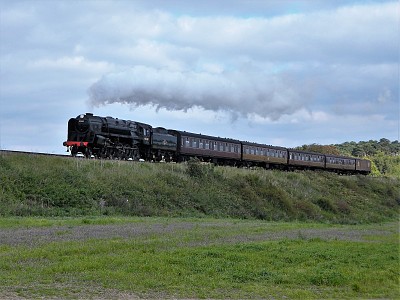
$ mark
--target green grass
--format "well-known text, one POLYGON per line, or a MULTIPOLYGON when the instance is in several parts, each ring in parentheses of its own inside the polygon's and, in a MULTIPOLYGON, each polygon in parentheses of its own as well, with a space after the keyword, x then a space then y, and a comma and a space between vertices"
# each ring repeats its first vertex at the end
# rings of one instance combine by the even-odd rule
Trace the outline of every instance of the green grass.
POLYGON ((69 159, 65 158, 9 154, 0 156, 0 216, 31 216, 54 217, 99 216, 103 215, 116 216, 205 217, 256 219, 275 221, 311 221, 349 224, 372 223, 397 219, 400 200, 400 180, 391 178, 378 178, 367 176, 345 176, 324 172, 293 172, 271 171, 261 169, 253 170, 195 164, 161 164, 69 159))
POLYGON ((86 160, 20 155, 0 155, 0 231, 8 232, 15 230, 57 228, 56 235, 61 238, 68 237, 73 230, 93 225, 116 226, 127 224, 144 228, 182 224, 170 232, 142 234, 132 238, 115 238, 54 241, 46 244, 13 246, 0 243, 0 298, 122 298, 132 296, 151 298, 292 298, 300 299, 343 298, 400 298, 399 285, 399 235, 398 222, 400 198, 400 180, 391 178, 364 176, 344 176, 323 172, 289 172, 242 169, 195 164, 160 164, 86 160), (350 240, 307 238, 303 230, 357 232, 358 237, 350 240), (264 238, 277 233, 278 238, 264 238), (360 232, 366 232, 366 236, 360 238, 360 232))
MULTIPOLYGON (((105 293, 114 297, 127 294, 150 298, 280 298, 284 297, 300 299, 343 298, 399 298, 399 260, 398 223, 367 225, 334 225, 311 223, 267 223, 263 221, 196 219, 127 218, 117 219, 117 223, 141 222, 145 224, 168 224, 191 221, 200 225, 187 230, 178 230, 168 234, 155 234, 129 239, 118 238, 55 242, 32 247, 22 246, 0 246, 0 296, 9 295, 31 298, 95 298, 105 293), (294 239, 283 238, 276 240, 256 242, 225 242, 224 238, 236 236, 252 236, 267 231, 279 232, 298 228, 354 230, 387 230, 390 234, 368 236, 362 241, 324 240, 320 238, 306 239, 300 235, 294 239)), ((76 226, 81 225, 83 218, 60 220, 63 225, 76 226)), ((32 222, 28 218, 25 224, 31 227, 42 226, 43 222, 32 222)), ((107 218, 94 219, 96 224, 107 224, 107 218)), ((58 225, 49 219, 48 224, 58 225)))

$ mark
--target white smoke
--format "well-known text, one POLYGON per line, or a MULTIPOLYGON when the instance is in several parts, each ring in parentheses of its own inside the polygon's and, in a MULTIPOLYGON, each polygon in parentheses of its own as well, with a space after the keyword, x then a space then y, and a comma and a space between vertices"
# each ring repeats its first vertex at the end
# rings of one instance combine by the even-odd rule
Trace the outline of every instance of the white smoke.
POLYGON ((305 88, 299 88, 299 83, 280 77, 252 71, 245 72, 241 71, 225 72, 220 73, 196 72, 191 71, 187 72, 152 68, 141 66, 137 66, 127 71, 105 75, 89 88, 90 104, 96 106, 114 103, 123 103, 136 107, 149 105, 159 109, 164 108, 168 110, 185 111, 191 108, 197 107, 213 111, 228 111, 233 117, 238 116, 247 117, 257 115, 261 117, 276 120, 283 115, 291 114, 304 107, 307 98, 304 92, 305 88))

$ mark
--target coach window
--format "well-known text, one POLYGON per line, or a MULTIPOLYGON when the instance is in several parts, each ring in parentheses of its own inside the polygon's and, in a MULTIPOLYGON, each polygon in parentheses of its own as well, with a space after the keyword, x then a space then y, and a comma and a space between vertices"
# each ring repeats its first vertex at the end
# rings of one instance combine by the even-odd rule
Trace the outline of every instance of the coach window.
POLYGON ((200 139, 199 146, 199 148, 203 149, 203 140, 200 139))

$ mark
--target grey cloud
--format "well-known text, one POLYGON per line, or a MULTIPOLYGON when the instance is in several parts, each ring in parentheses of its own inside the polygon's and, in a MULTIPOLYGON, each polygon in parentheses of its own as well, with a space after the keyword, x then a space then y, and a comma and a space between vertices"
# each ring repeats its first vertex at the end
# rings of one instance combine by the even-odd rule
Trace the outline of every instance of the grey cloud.
MULTIPOLYGON (((43 113, 51 125, 43 124, 41 131, 50 132, 48 126, 65 126, 68 118, 88 110, 86 99, 88 87, 94 113, 137 119, 134 112, 126 111, 128 106, 136 107, 142 121, 155 124, 164 117, 170 119, 165 126, 176 120, 175 115, 186 116, 184 121, 177 121, 171 128, 189 129, 189 122, 203 130, 205 120, 201 118, 187 122, 202 109, 217 111, 207 114, 220 116, 220 124, 209 119, 209 134, 219 134, 228 128, 237 127, 225 136, 236 137, 240 129, 242 135, 251 140, 256 130, 261 142, 265 142, 265 135, 269 134, 305 142, 308 134, 309 142, 321 142, 315 136, 325 136, 329 127, 338 127, 351 138, 361 134, 353 128, 359 128, 367 138, 380 138, 395 133, 391 121, 398 118, 398 103, 399 1, 384 1, 342 0, 334 1, 316 0, 282 1, 278 0, 192 1, 175 0, 97 1, 0 0, 0 84, 2 108, 0 112, 2 144, 12 145, 16 131, 12 129, 13 119, 19 117, 15 124, 41 123, 43 113), (322 121, 299 117, 303 114, 326 116, 326 129, 320 126, 322 121), (230 124, 228 114, 238 120, 230 124), (293 127, 291 122, 297 118, 301 120, 293 127), (372 113, 378 115, 371 123, 372 113)), ((62 148, 61 143, 65 138, 65 127, 52 146, 41 143, 41 147, 62 148)), ((37 140, 33 134, 25 137, 33 145, 37 140)))
POLYGON ((170 110, 180 110, 185 111, 194 107, 200 107, 206 110, 219 111, 226 111, 246 117, 254 115, 272 119, 278 119, 284 114, 290 114, 303 107, 306 103, 305 92, 296 83, 282 77, 260 73, 244 72, 225 72, 218 74, 203 72, 185 72, 137 66, 127 71, 106 75, 89 88, 90 104, 95 105, 102 105, 119 102, 137 106, 153 105, 158 109, 163 108, 170 110))

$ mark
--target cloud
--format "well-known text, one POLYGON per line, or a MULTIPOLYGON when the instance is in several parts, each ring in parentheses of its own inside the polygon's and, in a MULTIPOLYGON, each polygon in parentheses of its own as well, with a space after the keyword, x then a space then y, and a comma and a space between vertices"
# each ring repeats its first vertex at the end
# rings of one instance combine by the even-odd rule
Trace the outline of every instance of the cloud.
POLYGON ((118 73, 108 74, 91 86, 89 92, 91 105, 103 105, 117 102, 124 103, 137 107, 151 105, 157 109, 164 108, 168 110, 175 110, 186 111, 191 108, 197 107, 213 111, 226 111, 246 117, 252 114, 273 119, 277 119, 286 114, 291 114, 306 104, 305 92, 300 87, 296 87, 297 83, 275 75, 263 74, 259 72, 253 73, 248 71, 236 72, 238 71, 217 73, 186 71, 174 71, 163 69, 158 69, 141 66, 137 66, 127 71, 118 73))
MULTIPOLYGON (((146 13, 133 21, 126 19, 127 15, 123 14, 112 20, 114 27, 120 28, 125 20, 127 25, 120 35, 128 40, 125 46, 115 49, 119 60, 130 61, 123 70, 105 74, 89 88, 90 103, 95 106, 113 103, 124 103, 134 107, 150 105, 158 109, 185 111, 196 106, 211 111, 229 111, 234 119, 238 116, 249 118, 253 115, 278 121, 284 115, 291 115, 301 110, 312 110, 314 103, 330 102, 325 109, 331 107, 337 114, 352 114, 366 110, 359 107, 372 100, 369 95, 381 90, 384 83, 390 90, 394 89, 392 78, 397 69, 397 52, 396 47, 398 18, 395 1, 381 4, 353 5, 326 10, 266 17, 208 16, 175 16, 166 12, 155 11, 146 13), (141 33, 126 28, 145 28, 141 33), (131 39, 127 32, 133 33, 131 39), (153 20, 151 27, 148 20, 153 20), (372 82, 368 87, 365 82, 372 82), (344 105, 350 101, 351 105, 344 105)), ((387 93, 379 95, 381 100, 387 99, 387 93)))
POLYGON ((95 61, 93 62, 88 60, 82 56, 71 56, 73 57, 64 56, 64 57, 53 59, 46 58, 33 61, 27 63, 27 68, 42 69, 54 69, 77 70, 87 72, 110 72, 113 68, 112 64, 102 61, 95 61))
POLYGON ((262 142, 277 141, 293 146, 305 143, 366 138, 397 138, 399 86, 398 82, 399 46, 398 42, 400 21, 398 1, 374 0, 300 1, 260 0, 183 1, 179 0, 95 1, 0 0, 0 100, 1 144, 18 145, 15 136, 23 138, 26 145, 40 143, 38 147, 64 150, 61 145, 65 137, 67 118, 92 110, 95 114, 115 116, 173 128, 262 142), (33 132, 25 132, 23 128, 44 119, 49 122, 40 127, 42 132, 50 132, 52 125, 64 128, 54 135, 56 146, 41 142, 33 132))
POLYGON ((392 93, 390 89, 386 87, 385 87, 381 93, 380 93, 378 97, 378 101, 380 104, 384 104, 390 101, 391 101, 392 97, 392 93))

